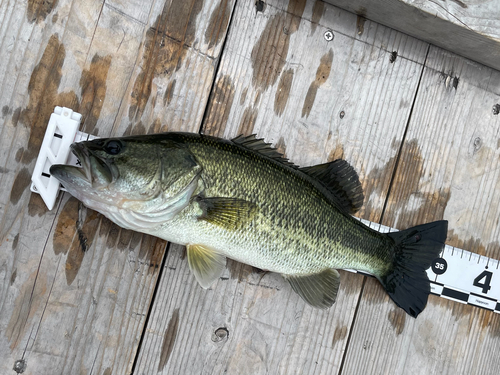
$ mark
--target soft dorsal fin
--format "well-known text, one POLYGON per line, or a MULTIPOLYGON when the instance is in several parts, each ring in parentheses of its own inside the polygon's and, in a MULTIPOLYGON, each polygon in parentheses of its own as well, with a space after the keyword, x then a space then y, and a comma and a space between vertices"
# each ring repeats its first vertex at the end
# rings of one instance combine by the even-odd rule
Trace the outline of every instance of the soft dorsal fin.
POLYGON ((249 136, 240 135, 232 140, 232 142, 241 146, 249 150, 253 151, 277 161, 285 165, 294 167, 299 168, 285 158, 276 148, 274 148, 270 143, 266 143, 262 138, 256 138, 256 134, 253 134, 249 136))
POLYGON ((322 183, 332 194, 337 205, 346 212, 352 214, 356 212, 362 207, 364 198, 362 187, 356 172, 345 160, 339 159, 328 163, 308 167, 300 168, 301 171, 322 183))

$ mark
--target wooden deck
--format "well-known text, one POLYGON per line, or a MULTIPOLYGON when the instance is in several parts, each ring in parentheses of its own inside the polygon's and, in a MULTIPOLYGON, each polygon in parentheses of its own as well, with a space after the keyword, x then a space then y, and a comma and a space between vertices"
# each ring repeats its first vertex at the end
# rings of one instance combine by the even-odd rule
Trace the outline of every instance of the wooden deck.
POLYGON ((189 271, 183 247, 121 229, 64 193, 53 211, 47 211, 40 197, 29 192, 30 178, 50 113, 56 105, 69 107, 83 114, 82 130, 100 136, 184 130, 227 137, 255 133, 276 145, 291 161, 304 166, 344 157, 358 170, 367 198, 359 216, 401 229, 424 222, 444 218, 449 220, 448 244, 500 259, 500 72, 322 2, 311 0, 212 0, 3 0, 0 4, 0 180, 0 374, 50 374, 390 374, 500 374, 500 315, 432 296, 425 311, 415 320, 396 307, 374 279, 343 272, 338 302, 326 312, 306 306, 282 278, 229 260, 225 275, 209 290, 201 289, 189 271), (325 40, 325 31, 332 30, 333 40, 325 40), (87 251, 81 251, 80 239, 85 239, 87 251))

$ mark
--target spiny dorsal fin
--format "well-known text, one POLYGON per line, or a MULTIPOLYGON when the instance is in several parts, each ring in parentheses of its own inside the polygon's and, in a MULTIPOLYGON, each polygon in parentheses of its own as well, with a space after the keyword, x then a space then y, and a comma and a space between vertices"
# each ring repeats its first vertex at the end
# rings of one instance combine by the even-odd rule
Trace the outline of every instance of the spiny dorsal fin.
POLYGON ((319 273, 308 275, 282 275, 290 284, 293 290, 298 294, 310 305, 314 307, 326 309, 332 306, 336 299, 337 294, 340 282, 340 276, 337 270, 333 269, 327 269, 319 273))
POLYGON ((300 170, 322 183, 333 195, 339 207, 348 213, 352 214, 356 212, 362 207, 364 198, 362 187, 356 172, 345 160, 338 159, 329 163, 322 164, 309 167, 300 168, 300 170))
POLYGON ((252 220, 257 210, 257 205, 251 202, 242 199, 221 197, 204 198, 199 196, 195 198, 203 212, 203 214, 197 219, 206 221, 216 225, 221 226, 230 230, 237 229, 252 220))
POLYGON ((232 142, 252 151, 256 152, 262 155, 270 158, 288 166, 297 167, 286 158, 275 148, 269 143, 267 143, 261 138, 256 138, 256 134, 253 134, 249 136, 240 135, 232 140, 232 142))

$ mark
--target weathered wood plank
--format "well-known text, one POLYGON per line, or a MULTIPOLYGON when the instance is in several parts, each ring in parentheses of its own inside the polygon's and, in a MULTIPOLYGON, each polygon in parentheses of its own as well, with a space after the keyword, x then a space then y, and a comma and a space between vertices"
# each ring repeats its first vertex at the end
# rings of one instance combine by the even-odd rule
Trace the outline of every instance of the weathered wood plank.
MULTIPOLYGON (((78 219, 77 204, 65 202, 62 216, 54 223, 56 211, 48 213, 40 198, 29 194, 30 173, 49 117, 55 105, 70 106, 84 115, 84 127, 90 132, 94 132, 102 109, 108 99, 112 103, 125 93, 127 79, 134 64, 119 64, 126 58, 137 54, 144 26, 131 19, 127 19, 96 2, 59 2, 58 7, 48 9, 43 19, 41 2, 30 2, 17 5, 23 18, 3 20, 13 25, 18 35, 28 35, 24 38, 15 39, 10 59, 4 61, 6 73, 2 80, 13 90, 8 97, 3 96, 2 100, 9 109, 2 125, 2 143, 8 145, 2 177, 3 192, 1 261, 3 270, 1 331, 2 373, 12 372, 16 360, 24 361, 25 373, 66 372, 70 373, 90 371, 94 364, 112 363, 126 367, 130 361, 130 354, 122 356, 119 361, 104 361, 102 355, 109 346, 119 350, 133 351, 133 343, 140 334, 142 314, 133 318, 128 327, 121 324, 118 319, 129 317, 123 309, 115 308, 105 315, 99 312, 104 306, 129 305, 134 311, 147 310, 142 301, 149 300, 157 275, 148 273, 149 266, 138 266, 136 278, 129 277, 129 296, 118 298, 108 290, 116 290, 116 276, 131 268, 125 256, 118 257, 121 269, 106 273, 106 267, 99 268, 101 259, 114 255, 113 251, 94 252, 94 237, 100 224, 94 212, 81 221, 90 251, 84 254, 79 247, 75 224, 78 219), (116 52, 122 38, 111 31, 101 35, 102 29, 109 29, 118 22, 129 37, 129 42, 116 52), (113 49, 116 66, 107 50, 99 48, 100 37, 106 38, 107 46, 113 49), (121 330, 125 336, 119 345, 110 342, 121 330), (110 74, 115 76, 111 90, 107 89, 107 78, 110 74), (30 7, 34 7, 35 21, 30 17, 30 7), (101 270, 101 276, 88 270, 101 270), (88 329, 93 322, 97 327, 88 329)), ((132 250, 139 254, 139 246, 149 257, 163 253, 161 248, 155 251, 154 243, 141 242, 140 237, 132 241, 132 250)), ((128 241, 121 244, 121 248, 128 249, 131 236, 128 241)), ((106 242, 107 232, 100 241, 106 242)))
POLYGON ((178 1, 167 1, 154 3, 151 16, 151 26, 145 33, 141 62, 131 78, 130 99, 122 103, 115 125, 126 129, 124 134, 129 134, 133 126, 136 133, 182 130, 187 131, 198 131, 213 80, 216 60, 219 57, 234 4, 234 0, 222 0, 215 2, 204 2, 200 0, 178 1))
MULTIPOLYGON (((499 259, 500 255, 499 237, 500 193, 500 137, 498 111, 491 111, 499 100, 500 72, 462 58, 433 46, 428 56, 425 69, 384 217, 383 224, 403 228, 444 217, 449 221, 448 244, 499 259)), ((344 374, 377 373, 396 374, 493 374, 498 372, 500 362, 497 356, 491 355, 500 349, 498 314, 432 296, 426 309, 416 320, 409 318, 391 303, 382 303, 385 293, 375 281, 369 280, 364 288, 344 366, 344 374)))
POLYGON ((131 370, 166 244, 153 238, 122 230, 92 211, 80 210, 76 201, 65 195, 58 201, 58 211, 47 212, 40 198, 29 193, 30 176, 49 116, 55 105, 68 106, 83 114, 82 130, 99 135, 122 134, 160 130, 162 119, 151 120, 155 103, 163 103, 156 111, 175 119, 171 122, 176 129, 191 130, 199 126, 214 73, 214 62, 221 50, 233 4, 224 0, 219 2, 192 1, 187 8, 180 1, 141 2, 142 14, 120 2, 71 1, 14 3, 4 1, 0 7, 2 48, 7 52, 0 63, 2 87, 0 102, 2 109, 0 147, 1 156, 0 235, 0 333, 0 373, 11 373, 16 360, 23 360, 26 374, 53 373, 85 373, 124 374, 131 370), (80 249, 81 239, 85 239, 86 253, 80 249))
MULTIPOLYGON (((342 353, 341 348, 356 306, 356 300, 351 298, 352 291, 344 287, 334 308, 324 311, 305 308, 303 304, 279 275, 259 272, 230 261, 227 270, 216 285, 208 290, 201 289, 190 272, 185 257, 185 249, 178 246, 171 246, 160 283, 137 363, 135 374, 164 373, 185 373, 200 374, 221 373, 244 374, 285 373, 304 373, 301 369, 319 366, 325 373, 338 362, 342 353), (323 327, 320 332, 318 326, 323 327)), ((360 288, 362 279, 355 275, 343 273, 343 279, 349 287, 360 288)))
MULTIPOLYGON (((238 2, 210 101, 203 132, 228 138, 244 133, 256 133, 276 145, 293 161, 302 165, 317 163, 343 156, 353 164, 360 173, 369 203, 360 215, 374 220, 380 219, 385 199, 378 191, 387 191, 393 170, 381 170, 381 165, 394 165, 427 51, 427 45, 403 34, 367 21, 363 34, 357 34, 356 16, 321 2, 285 1, 268 1, 263 12, 257 11, 253 2, 238 2), (334 41, 325 41, 324 31, 333 29, 334 41), (391 63, 391 53, 397 50, 397 60, 391 63)), ((227 271, 215 285, 206 291, 201 289, 188 269, 183 248, 172 246, 168 255, 138 358, 135 374, 161 373, 302 374, 318 373, 331 374, 339 373, 363 280, 361 276, 343 272, 339 299, 330 310, 320 311, 306 306, 279 275, 259 272, 247 266, 229 260, 227 271)))
POLYGON ((367 18, 396 29, 445 49, 496 69, 500 69, 499 57, 500 37, 500 4, 495 0, 469 0, 465 1, 457 0, 426 1, 416 0, 324 0, 327 2, 360 15, 360 25, 367 18))

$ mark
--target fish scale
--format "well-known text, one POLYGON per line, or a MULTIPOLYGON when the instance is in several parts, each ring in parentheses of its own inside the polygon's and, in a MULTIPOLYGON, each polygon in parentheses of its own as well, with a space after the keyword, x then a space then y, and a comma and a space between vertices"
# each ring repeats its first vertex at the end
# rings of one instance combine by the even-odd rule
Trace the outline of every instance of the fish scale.
MULTIPOLYGON (((260 208, 256 224, 250 228, 241 229, 241 233, 229 233, 229 235, 243 236, 247 232, 258 232, 252 253, 256 255, 260 253, 261 259, 256 256, 253 260, 234 252, 229 256, 246 263, 250 260, 254 266, 285 274, 302 273, 309 273, 326 268, 364 267, 367 272, 376 272, 376 267, 368 269, 365 254, 372 259, 378 255, 370 253, 352 253, 346 257, 341 248, 363 248, 362 242, 368 243, 370 238, 378 244, 381 237, 375 231, 367 232, 373 237, 368 237, 366 232, 359 233, 355 230, 366 231, 353 220, 340 224, 346 217, 334 209, 325 211, 325 206, 331 206, 330 202, 320 195, 310 179, 303 175, 298 175, 295 168, 282 165, 272 159, 257 163, 248 163, 256 157, 252 152, 224 142, 205 142, 205 138, 193 138, 187 136, 187 140, 194 143, 188 147, 203 166, 202 179, 206 176, 208 180, 215 181, 212 185, 206 187, 206 195, 210 197, 231 196, 256 202, 260 208), (229 178, 239 181, 248 180, 248 175, 257 177, 253 184, 245 184, 237 191, 229 189, 230 185, 224 182, 229 178), (287 250, 291 252, 285 260, 281 260, 282 267, 275 267, 268 262, 277 258, 275 254, 287 250), (345 236, 345 231, 337 229, 349 226, 349 233, 345 236), (286 225, 277 225, 280 221, 275 219, 280 216, 286 225), (217 164, 210 163, 210 159, 219 160, 217 164), (292 198, 299 196, 298 202, 292 198)), ((206 228, 209 231, 216 228, 206 228)))

